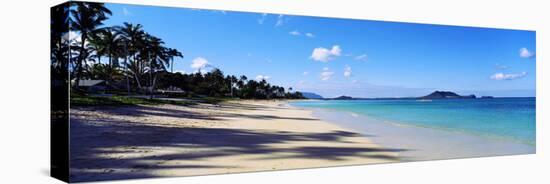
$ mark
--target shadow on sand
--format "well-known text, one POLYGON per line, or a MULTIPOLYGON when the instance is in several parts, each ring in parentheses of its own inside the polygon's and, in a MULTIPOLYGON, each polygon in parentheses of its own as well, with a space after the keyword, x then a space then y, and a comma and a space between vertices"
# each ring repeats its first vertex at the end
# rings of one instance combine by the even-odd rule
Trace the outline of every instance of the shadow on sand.
MULTIPOLYGON (((310 159, 342 160, 346 157, 360 157, 381 158, 393 160, 399 159, 381 153, 406 151, 401 149, 344 147, 327 147, 311 146, 277 149, 268 146, 268 144, 281 143, 292 141, 312 141, 343 142, 348 137, 369 136, 345 131, 336 131, 324 133, 301 133, 282 131, 256 131, 241 129, 207 128, 184 128, 156 126, 123 121, 107 120, 87 120, 71 117, 71 182, 142 178, 155 177, 148 172, 133 172, 141 170, 151 171, 164 169, 191 168, 215 168, 228 166, 204 165, 162 165, 162 162, 169 160, 186 160, 186 161, 243 154, 290 153, 277 156, 262 158, 263 159, 306 158, 310 159), (199 148, 213 149, 218 151, 196 153, 186 152, 135 157, 105 158, 98 155, 120 153, 135 153, 137 147, 166 147, 183 148, 191 150, 199 148), (109 148, 121 148, 125 149, 115 151, 109 148)), ((112 109, 107 111, 114 115, 151 115, 177 117, 206 120, 216 120, 220 118, 182 110, 171 110, 148 106, 141 106, 133 108, 126 108, 122 110, 112 109)), ((301 118, 269 116, 258 116, 246 115, 250 118, 271 119, 286 119, 311 120, 307 118, 301 118)))

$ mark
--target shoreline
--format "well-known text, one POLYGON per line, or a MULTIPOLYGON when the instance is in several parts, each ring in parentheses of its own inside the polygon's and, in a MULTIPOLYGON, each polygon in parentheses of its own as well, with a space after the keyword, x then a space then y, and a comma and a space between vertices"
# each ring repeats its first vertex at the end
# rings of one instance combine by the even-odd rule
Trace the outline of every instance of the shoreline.
POLYGON ((113 107, 71 107, 71 181, 96 181, 116 179, 181 176, 186 176, 280 170, 401 162, 399 154, 407 150, 381 146, 373 142, 372 138, 334 123, 315 118, 312 111, 289 106, 290 101, 236 100, 222 103, 218 105, 202 104, 188 106, 174 105, 148 105, 113 107))
POLYGON ((314 111, 314 116, 326 121, 342 126, 367 135, 372 135, 372 140, 376 143, 385 146, 408 150, 400 153, 401 158, 405 161, 415 161, 436 160, 462 158, 484 157, 526 154, 536 154, 536 146, 504 139, 491 138, 479 135, 474 135, 462 132, 451 131, 433 128, 423 127, 388 121, 372 118, 364 115, 360 115, 350 112, 327 109, 303 107, 298 107, 314 111))

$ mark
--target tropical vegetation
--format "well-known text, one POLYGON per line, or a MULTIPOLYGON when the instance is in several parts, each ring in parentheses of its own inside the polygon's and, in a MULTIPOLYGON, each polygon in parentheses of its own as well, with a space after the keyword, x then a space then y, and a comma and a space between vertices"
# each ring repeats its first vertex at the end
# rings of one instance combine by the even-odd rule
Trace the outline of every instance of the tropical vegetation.
POLYGON ((70 86, 72 93, 82 95, 86 93, 79 83, 83 80, 104 80, 107 85, 106 93, 129 95, 147 95, 151 97, 162 94, 167 96, 192 98, 203 97, 258 99, 298 99, 303 97, 300 92, 292 92, 292 87, 287 90, 283 87, 271 84, 264 80, 249 80, 247 76, 226 75, 218 68, 210 67, 210 71, 185 74, 173 71, 174 59, 184 57, 183 53, 177 49, 168 47, 162 39, 146 32, 143 25, 139 24, 126 22, 121 25, 113 26, 104 26, 105 22, 112 13, 103 3, 79 2, 70 2, 52 9, 51 30, 51 43, 52 79, 70 79, 70 81, 52 80, 52 89, 55 82, 70 86))

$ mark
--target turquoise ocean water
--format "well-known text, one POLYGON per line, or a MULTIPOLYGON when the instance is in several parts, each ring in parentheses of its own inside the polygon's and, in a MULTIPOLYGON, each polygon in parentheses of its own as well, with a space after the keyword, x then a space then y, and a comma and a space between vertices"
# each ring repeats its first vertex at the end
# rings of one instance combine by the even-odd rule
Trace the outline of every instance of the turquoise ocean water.
POLYGON ((358 115, 367 116, 378 120, 405 125, 409 125, 442 130, 447 131, 459 132, 494 139, 506 140, 531 145, 535 145, 536 139, 536 98, 494 98, 492 99, 449 99, 425 101, 417 100, 331 100, 306 101, 292 102, 291 105, 299 107, 324 109, 328 110, 346 112, 358 115))

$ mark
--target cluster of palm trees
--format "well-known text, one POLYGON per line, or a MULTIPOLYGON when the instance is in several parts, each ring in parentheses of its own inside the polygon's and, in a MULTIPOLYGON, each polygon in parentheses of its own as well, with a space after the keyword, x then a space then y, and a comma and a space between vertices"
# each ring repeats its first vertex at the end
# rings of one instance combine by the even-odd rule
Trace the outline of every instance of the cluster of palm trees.
POLYGON ((234 76, 225 76, 218 68, 207 73, 185 74, 173 73, 173 60, 178 57, 183 58, 183 54, 177 49, 166 47, 162 39, 147 33, 141 24, 124 23, 119 26, 106 27, 104 23, 112 13, 103 3, 79 2, 69 2, 62 5, 52 8, 51 32, 52 76, 59 75, 59 79, 65 75, 70 75, 72 88, 78 91, 82 79, 95 79, 104 80, 115 91, 125 91, 129 94, 134 92, 154 94, 156 88, 179 87, 189 93, 211 96, 230 96, 246 98, 279 98, 294 97, 298 98, 297 93, 285 93, 283 87, 269 85, 265 80, 259 81, 249 80, 243 75, 239 80, 234 76), (79 34, 75 38, 74 34, 79 34))
MULTIPOLYGON (((58 111, 67 113, 69 96, 67 92, 69 87, 69 73, 68 69, 69 63, 69 46, 68 42, 64 37, 69 31, 69 18, 68 20, 69 8, 64 3, 63 5, 52 7, 50 14, 51 18, 50 47, 51 58, 51 63, 50 67, 51 75, 51 108, 52 112, 58 111)), ((59 120, 55 118, 52 114, 52 120, 59 120)))
MULTIPOLYGON (((71 32, 79 34, 77 38, 69 40, 67 44, 70 49, 68 54, 71 73, 74 80, 73 86, 77 90, 81 79, 98 79, 105 80, 111 86, 116 86, 116 81, 120 82, 125 77, 127 91, 130 92, 131 86, 136 86, 138 91, 149 91, 151 94, 155 87, 158 71, 163 71, 173 65, 173 61, 175 57, 183 57, 182 53, 175 49, 166 47, 161 39, 145 32, 142 25, 138 24, 125 23, 121 26, 106 27, 102 27, 104 22, 112 12, 101 3, 77 2, 71 2, 66 4, 68 12, 65 17, 57 19, 65 19, 71 32), (108 62, 101 62, 105 57, 108 62)), ((54 23, 62 23, 59 21, 52 21, 52 28, 54 23)))
POLYGON ((292 92, 292 88, 288 88, 289 92, 285 92, 285 88, 280 86, 269 84, 265 79, 259 80, 250 80, 244 75, 237 77, 233 75, 224 75, 222 71, 216 68, 207 73, 201 74, 200 72, 188 74, 183 73, 161 72, 159 74, 159 82, 158 87, 162 89, 178 88, 186 92, 185 96, 202 95, 216 97, 235 97, 243 99, 300 99, 304 98, 300 92, 292 92))

